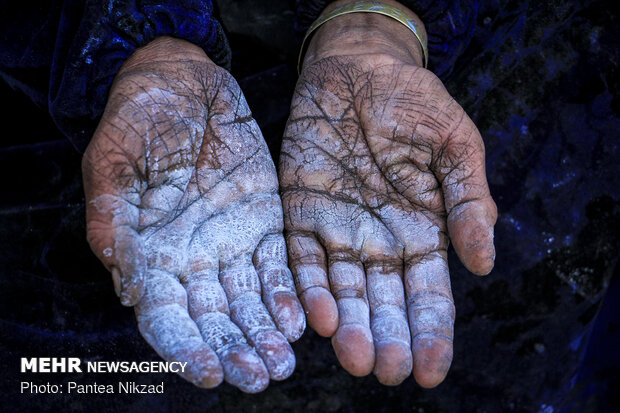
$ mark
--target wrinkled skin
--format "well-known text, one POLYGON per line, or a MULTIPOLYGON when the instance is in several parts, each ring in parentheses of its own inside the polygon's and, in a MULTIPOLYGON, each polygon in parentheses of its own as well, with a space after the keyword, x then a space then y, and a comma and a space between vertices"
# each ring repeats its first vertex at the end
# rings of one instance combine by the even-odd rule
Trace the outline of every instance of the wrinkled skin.
POLYGON ((296 363, 289 342, 299 338, 305 327, 305 319, 287 263, 282 214, 276 171, 260 131, 235 80, 228 73, 211 62, 202 51, 187 42, 165 39, 151 48, 147 57, 129 62, 116 77, 104 115, 83 159, 83 168, 87 207, 88 240, 94 252, 112 273, 116 289, 124 305, 134 305, 140 332, 161 357, 169 361, 188 361, 183 377, 201 387, 214 387, 224 380, 247 392, 259 392, 268 385, 269 379, 282 380, 291 374, 296 363), (183 58, 165 59, 179 52, 183 58))
POLYGON ((432 388, 443 380, 451 364, 455 310, 451 291, 446 252, 450 238, 460 259, 475 274, 486 274, 492 269, 494 260, 493 229, 497 213, 487 185, 484 166, 484 145, 475 125, 430 71, 384 54, 366 54, 353 56, 329 56, 305 67, 298 82, 282 147, 280 177, 290 265, 296 280, 298 293, 312 327, 321 335, 332 338, 333 347, 342 366, 353 375, 362 376, 373 371, 381 383, 392 385, 400 383, 413 372, 418 384, 432 388))

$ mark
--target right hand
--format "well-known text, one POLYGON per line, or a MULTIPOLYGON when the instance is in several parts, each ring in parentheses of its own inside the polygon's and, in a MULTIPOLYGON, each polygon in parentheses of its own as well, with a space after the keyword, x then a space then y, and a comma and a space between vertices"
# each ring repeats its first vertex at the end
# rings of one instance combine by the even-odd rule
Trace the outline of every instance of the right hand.
POLYGON ((305 330, 305 319, 287 263, 282 214, 276 172, 265 142, 238 85, 229 73, 213 64, 201 49, 185 41, 169 38, 159 38, 133 54, 116 76, 104 114, 83 159, 83 171, 87 208, 88 240, 94 252, 112 274, 116 290, 124 305, 134 305, 140 332, 161 357, 169 361, 188 361, 183 377, 201 387, 216 387, 223 379, 247 392, 258 392, 266 388, 270 379, 283 380, 293 372, 296 359, 288 342, 297 340, 305 330))

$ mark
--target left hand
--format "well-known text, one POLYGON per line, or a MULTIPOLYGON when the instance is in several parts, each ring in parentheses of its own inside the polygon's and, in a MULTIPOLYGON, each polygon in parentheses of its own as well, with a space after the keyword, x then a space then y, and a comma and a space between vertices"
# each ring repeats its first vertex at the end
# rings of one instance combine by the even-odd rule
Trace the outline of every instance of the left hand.
POLYGON ((395 385, 413 373, 420 386, 434 387, 444 379, 452 360, 454 308, 447 262, 448 233, 462 262, 472 272, 483 275, 491 271, 494 262, 493 227, 498 215, 487 184, 484 163, 484 144, 474 124, 433 73, 421 67, 421 51, 411 31, 386 16, 357 13, 333 19, 320 28, 312 40, 296 90, 282 148, 280 176, 290 263, 310 325, 321 335, 330 337, 341 365, 354 376, 368 375, 373 370, 381 383, 395 385))

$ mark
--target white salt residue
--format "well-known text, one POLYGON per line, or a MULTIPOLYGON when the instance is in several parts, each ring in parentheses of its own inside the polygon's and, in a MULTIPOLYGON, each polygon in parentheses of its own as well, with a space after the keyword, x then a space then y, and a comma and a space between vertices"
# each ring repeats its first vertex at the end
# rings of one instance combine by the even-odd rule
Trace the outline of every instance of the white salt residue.
POLYGON ((231 346, 248 343, 240 329, 232 322, 227 314, 216 312, 210 312, 204 314, 195 320, 205 341, 219 354, 231 346))
MULTIPOLYGON (((260 301, 261 286, 260 279, 248 258, 266 233, 281 231, 282 219, 279 198, 272 194, 256 193, 249 196, 239 193, 251 188, 242 181, 260 169, 260 175, 272 173, 274 168, 259 168, 261 160, 257 158, 240 167, 234 174, 239 176, 238 182, 227 178, 223 180, 222 191, 214 191, 209 187, 209 193, 200 195, 207 199, 183 199, 181 205, 176 205, 183 192, 172 186, 184 188, 183 184, 191 178, 186 168, 162 172, 166 180, 163 186, 152 185, 143 202, 143 223, 148 227, 142 232, 150 265, 164 269, 174 274, 186 274, 189 268, 198 269, 201 261, 200 254, 207 254, 220 260, 218 267, 223 269, 217 280, 211 275, 194 275, 186 279, 189 306, 202 336, 217 352, 224 364, 228 381, 247 391, 261 391, 268 382, 263 362, 247 344, 245 336, 256 339, 262 336, 263 344, 257 344, 267 363, 274 378, 284 378, 294 369, 294 357, 284 336, 277 332, 269 314, 260 301), (161 226, 152 225, 178 207, 182 215, 161 226), (227 301, 231 301, 231 313, 238 326, 225 314, 227 301)), ((286 251, 283 245, 269 247, 262 269, 265 285, 269 284, 271 297, 277 292, 294 294, 292 277, 286 268, 286 251)), ((170 335, 166 327, 153 327, 149 340, 161 347, 173 347, 182 348, 181 344, 168 341, 170 335)), ((149 155, 151 171, 159 172, 159 168, 166 169, 165 160, 159 153, 164 147, 151 146, 149 155)), ((232 142, 227 142, 234 153, 242 153, 248 148, 236 134, 219 136, 232 142)), ((164 97, 152 90, 143 98, 158 102, 164 97)), ((177 314, 183 306, 176 302, 163 307, 177 314)), ((177 321, 183 331, 188 332, 180 315, 171 318, 177 321)), ((162 114, 171 118, 180 115, 170 111, 162 114)), ((156 321, 152 316, 142 318, 141 322, 156 321)), ((165 293, 158 295, 158 300, 166 301, 165 293)), ((200 196, 186 190, 185 196, 200 196)), ((212 171, 205 171, 207 181, 212 171)), ((202 125, 193 125, 198 132, 202 125)), ((149 135, 149 139, 164 138, 149 135)), ((148 133, 158 132, 153 127, 148 133)), ((189 341, 196 340, 192 334, 189 341)), ((241 106, 246 104, 241 97, 241 106)))
POLYGON ((286 337, 292 340, 296 340, 305 328, 305 321, 300 304, 298 303, 292 274, 287 266, 287 252, 284 237, 279 233, 267 235, 261 242, 254 253, 254 263, 261 281, 263 301, 272 316, 278 327, 286 337))
POLYGON ((421 253, 438 249, 440 247, 442 240, 440 237, 443 236, 441 229, 422 214, 415 214, 418 222, 413 231, 409 237, 409 241, 406 245, 408 251, 405 253, 414 254, 421 253))
POLYGON ((356 296, 359 294, 363 295, 366 289, 365 278, 363 271, 358 265, 348 262, 340 261, 332 263, 329 269, 329 276, 332 290, 336 296, 340 293, 344 294, 344 296, 356 296))
POLYGON ((423 299, 423 295, 430 293, 439 294, 446 297, 451 297, 451 288, 448 265, 444 258, 439 253, 432 253, 413 265, 410 269, 406 269, 405 278, 405 283, 409 300, 414 300, 423 299))
POLYGON ((102 214, 112 214, 112 226, 131 225, 135 227, 137 225, 139 216, 139 211, 137 207, 121 197, 117 195, 107 194, 102 194, 89 202, 94 205, 98 212, 102 214))
POLYGON ((262 391, 269 385, 269 376, 265 366, 261 359, 252 348, 247 345, 240 345, 227 348, 218 354, 223 365, 225 373, 225 378, 227 382, 238 387, 244 392, 255 393, 262 391))
POLYGON ((151 311, 139 317, 139 329, 143 336, 162 358, 168 359, 175 354, 180 353, 187 345, 187 341, 198 340, 202 341, 197 327, 193 321, 189 318, 186 309, 177 304, 171 304, 153 308, 151 311))
POLYGON ((390 219, 383 219, 389 227, 393 237, 404 247, 404 259, 428 251, 437 250, 445 241, 444 234, 439 225, 435 223, 423 214, 413 211, 409 211, 386 204, 377 211, 383 217, 390 217, 390 219))
POLYGON ((261 270, 265 265, 270 264, 278 267, 282 265, 286 265, 287 258, 286 253, 286 246, 283 234, 277 233, 279 234, 269 234, 264 237, 254 252, 254 264, 257 270, 261 270))
POLYGON ((230 263, 234 261, 236 257, 253 252, 264 234, 282 230, 281 202, 276 195, 256 195, 249 199, 234 210, 228 211, 224 214, 211 221, 211 227, 218 240, 219 254, 221 262, 230 263))
POLYGON ((167 231, 145 239, 145 249, 147 254, 149 267, 166 270, 174 274, 179 274, 185 266, 187 259, 187 241, 180 236, 173 235, 171 231, 167 231))
POLYGON ((381 221, 369 218, 364 224, 360 225, 354 240, 354 245, 358 245, 361 252, 361 260, 366 265, 371 264, 377 260, 390 259, 394 261, 402 260, 401 252, 402 248, 400 241, 393 236, 389 229, 392 225, 390 218, 385 218, 381 221))
POLYGON ((405 303, 403 287, 400 275, 395 272, 384 274, 378 266, 367 270, 368 288, 368 295, 371 311, 371 322, 372 330, 375 341, 379 342, 392 341, 399 341, 408 345, 410 336, 405 309, 405 303))
POLYGON ((295 269, 297 283, 299 292, 304 292, 310 288, 315 287, 328 288, 327 275, 325 271, 318 265, 298 265, 295 269))
POLYGON ((193 319, 197 319, 206 313, 221 312, 219 313, 228 314, 228 305, 226 296, 218 280, 217 273, 213 272, 212 274, 206 275, 199 279, 195 278, 185 286, 187 291, 189 312, 193 319))
POLYGON ((145 192, 142 198, 142 204, 143 212, 141 216, 141 225, 146 226, 150 225, 157 220, 170 213, 169 211, 173 211, 176 206, 183 195, 183 191, 175 186, 169 185, 162 185, 151 188, 145 192))
POLYGON ((434 302, 421 303, 416 305, 409 306, 409 315, 412 331, 412 336, 415 337, 420 334, 428 334, 432 336, 444 337, 451 340, 453 336, 454 312, 454 306, 452 302, 443 297, 439 298, 436 297, 434 302))
POLYGON ((252 299, 256 296, 260 296, 261 288, 257 273, 252 265, 246 262, 245 265, 236 267, 226 268, 220 272, 220 281, 225 292, 230 306, 234 304, 237 299, 252 299))
POLYGON ((414 320, 412 320, 414 328, 414 335, 417 333, 428 332, 432 332, 436 330, 441 318, 437 315, 435 307, 427 307, 425 308, 419 308, 414 311, 415 316, 414 320))
POLYGON ((385 342, 392 342, 394 341, 401 342, 409 346, 410 340, 409 326, 407 320, 407 316, 403 308, 395 306, 387 305, 380 308, 378 311, 374 312, 371 321, 373 336, 376 342, 380 343, 385 342))
POLYGON ((275 330, 269 330, 258 333, 253 340, 256 349, 266 366, 272 378, 276 380, 282 380, 291 375, 295 367, 295 359, 293 351, 287 341, 281 333, 275 330))
POLYGON ((366 327, 370 327, 370 318, 368 305, 363 298, 342 298, 337 300, 337 304, 340 324, 340 326, 351 324, 360 324, 366 327))
POLYGON ((454 318, 454 305, 452 299, 449 274, 447 263, 441 254, 435 252, 418 259, 414 259, 412 267, 406 268, 404 280, 407 297, 408 313, 412 336, 429 334, 433 336, 452 337, 454 318))
POLYGON ((260 332, 266 330, 274 330, 275 326, 259 295, 255 293, 248 293, 241 296, 230 305, 231 314, 231 318, 235 324, 239 326, 249 340, 253 341, 254 337, 260 332))
POLYGON ((150 269, 146 278, 144 294, 136 309, 136 313, 139 318, 145 317, 149 317, 153 311, 160 307, 172 305, 177 305, 185 309, 187 308, 187 297, 185 289, 181 286, 173 275, 161 270, 150 269))
POLYGON ((387 273, 382 273, 379 267, 367 269, 368 298, 373 312, 379 310, 382 306, 387 305, 395 306, 404 308, 405 301, 403 285, 400 274, 395 272, 387 273))

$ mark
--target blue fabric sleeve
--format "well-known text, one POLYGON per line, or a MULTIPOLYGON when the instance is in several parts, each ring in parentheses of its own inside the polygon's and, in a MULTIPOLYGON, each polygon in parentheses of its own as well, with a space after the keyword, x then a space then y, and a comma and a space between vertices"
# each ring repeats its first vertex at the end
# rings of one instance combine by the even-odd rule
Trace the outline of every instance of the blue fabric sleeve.
MULTIPOLYGON (((416 13, 422 20, 425 25, 428 35, 429 59, 429 69, 440 77, 444 79, 451 73, 457 60, 463 53, 471 41, 474 31, 480 0, 400 0, 398 1, 416 13)), ((301 36, 332 0, 297 0, 297 14, 296 29, 301 36)))
POLYGON ((38 105, 47 107, 55 123, 80 151, 84 150, 105 107, 108 92, 115 75, 123 62, 138 48, 165 34, 187 40, 203 48, 212 60, 221 66, 229 68, 231 55, 229 46, 221 26, 213 17, 213 6, 210 0, 48 0, 33 3, 7 2, 0 18, 0 74, 13 88, 22 90, 38 105))

